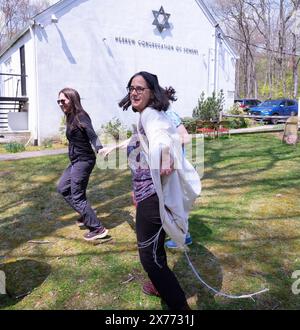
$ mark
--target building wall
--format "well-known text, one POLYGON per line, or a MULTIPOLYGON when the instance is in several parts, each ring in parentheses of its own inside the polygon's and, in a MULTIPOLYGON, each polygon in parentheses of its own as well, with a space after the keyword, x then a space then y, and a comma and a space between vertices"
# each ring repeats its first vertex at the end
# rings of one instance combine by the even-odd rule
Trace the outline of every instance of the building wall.
MULTIPOLYGON (((19 49, 22 45, 27 43, 26 35, 23 40, 18 42, 7 52, 4 55, 1 59, 0 66, 0 72, 4 74, 20 74, 20 56, 19 49)), ((7 96, 11 97, 20 96, 21 90, 19 87, 19 93, 17 93, 17 88, 19 77, 11 76, 0 76, 0 96, 7 96)))
MULTIPOLYGON (((0 61, 0 72, 3 73, 17 74, 18 76, 21 72, 20 63, 20 47, 25 46, 25 57, 26 73, 28 76, 26 79, 26 83, 27 95, 29 99, 28 124, 28 129, 32 132, 36 132, 36 100, 35 69, 35 59, 34 44, 30 29, 20 39, 1 56, 0 61)), ((9 97, 21 96, 21 86, 19 81, 19 87, 17 88, 19 77, 12 77, 8 83, 4 81, 6 79, 6 75, 1 77, 0 92, 0 96, 11 96, 9 97)))
POLYGON ((32 35, 28 37, 32 44, 26 45, 26 57, 31 52, 32 60, 27 62, 28 79, 36 89, 30 89, 30 111, 37 115, 31 117, 32 129, 36 120, 40 124, 34 130, 40 141, 46 137, 58 134, 62 114, 56 103, 58 91, 67 85, 78 90, 82 98, 83 106, 91 116, 96 130, 100 129, 101 125, 114 117, 118 117, 129 127, 136 119, 137 115, 130 110, 123 112, 118 106, 118 102, 126 93, 126 86, 129 79, 136 72, 144 70, 157 74, 162 87, 173 86, 177 92, 178 101, 173 103, 173 109, 182 116, 191 116, 202 90, 209 96, 215 88, 224 90, 227 106, 233 103, 233 98, 227 98, 229 91, 234 91, 234 64, 233 56, 227 48, 225 42, 218 50, 217 61, 224 59, 222 67, 215 72, 215 29, 195 0, 176 1, 172 0, 80 0, 74 1, 66 0, 57 4, 36 17, 32 35), (154 19, 152 10, 158 11, 162 5, 169 18, 170 29, 160 33, 152 23, 154 19), (57 23, 51 22, 51 17, 54 13, 58 19, 57 23), (37 72, 35 72, 33 64, 36 57, 37 63, 37 72))
POLYGON ((218 64, 216 72, 216 91, 220 91, 222 89, 224 93, 225 100, 225 104, 224 109, 227 110, 232 106, 234 102, 235 88, 235 77, 236 59, 222 38, 217 38, 217 54, 218 58, 217 62, 218 64))
MULTIPOLYGON (((118 117, 130 127, 130 123, 135 121, 136 115, 131 111, 123 112, 116 103, 127 93, 125 88, 130 77, 137 71, 144 70, 157 74, 162 86, 172 86, 177 90, 178 100, 172 107, 182 116, 190 116, 202 91, 210 94, 214 87, 214 28, 194 0, 189 0, 182 2, 170 0, 153 0, 149 1, 129 0, 124 1, 116 0, 83 0, 72 2, 64 2, 65 7, 56 5, 51 11, 38 17, 44 26, 43 30, 37 26, 37 43, 38 69, 40 138, 57 133, 62 114, 56 104, 57 92, 65 86, 73 87, 79 91, 85 109, 90 113, 96 130, 113 117, 118 117), (159 10, 161 5, 170 16, 169 21, 171 29, 160 34, 152 23, 155 19, 151 10, 159 10), (54 13, 58 19, 58 23, 50 23, 50 17, 54 13)), ((223 68, 219 74, 219 88, 223 88, 226 96, 228 90, 234 90, 234 79, 227 80, 222 78, 223 68)), ((229 65, 229 56, 225 55, 226 62, 225 71, 229 65)))

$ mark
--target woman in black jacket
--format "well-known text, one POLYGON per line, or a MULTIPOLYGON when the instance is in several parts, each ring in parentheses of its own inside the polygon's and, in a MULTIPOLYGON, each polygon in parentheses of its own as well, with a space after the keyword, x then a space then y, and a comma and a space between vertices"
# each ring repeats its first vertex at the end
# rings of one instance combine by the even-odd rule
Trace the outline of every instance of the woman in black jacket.
POLYGON ((66 135, 69 142, 69 154, 70 164, 63 173, 59 181, 58 187, 58 191, 64 198, 68 202, 71 207, 79 213, 81 217, 77 224, 86 226, 90 231, 84 235, 84 239, 88 241, 106 237, 109 232, 102 224, 91 207, 86 198, 86 190, 90 175, 95 165, 96 159, 94 150, 97 152, 103 148, 93 128, 91 120, 89 116, 84 110, 81 104, 79 92, 71 88, 64 88, 59 92, 59 96, 57 102, 60 107, 66 116, 66 135))

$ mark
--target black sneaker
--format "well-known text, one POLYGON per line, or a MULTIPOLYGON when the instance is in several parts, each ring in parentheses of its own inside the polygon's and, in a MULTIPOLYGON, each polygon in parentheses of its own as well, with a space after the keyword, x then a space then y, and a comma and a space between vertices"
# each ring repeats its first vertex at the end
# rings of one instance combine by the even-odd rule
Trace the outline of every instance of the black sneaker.
POLYGON ((84 239, 88 241, 90 241, 103 238, 107 236, 108 232, 108 231, 105 227, 101 226, 101 227, 95 230, 89 232, 84 235, 84 239))

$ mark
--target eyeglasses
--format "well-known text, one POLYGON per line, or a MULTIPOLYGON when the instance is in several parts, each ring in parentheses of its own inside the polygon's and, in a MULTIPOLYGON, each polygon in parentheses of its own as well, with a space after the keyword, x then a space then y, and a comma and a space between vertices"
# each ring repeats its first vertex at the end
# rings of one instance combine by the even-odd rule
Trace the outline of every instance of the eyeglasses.
POLYGON ((57 100, 57 104, 60 105, 60 104, 65 105, 66 101, 65 99, 60 99, 62 100, 57 100))
POLYGON ((133 91, 136 91, 137 94, 142 94, 144 90, 148 89, 150 88, 146 88, 139 86, 135 87, 133 86, 129 86, 131 87, 127 87, 127 91, 130 93, 133 93, 133 91))

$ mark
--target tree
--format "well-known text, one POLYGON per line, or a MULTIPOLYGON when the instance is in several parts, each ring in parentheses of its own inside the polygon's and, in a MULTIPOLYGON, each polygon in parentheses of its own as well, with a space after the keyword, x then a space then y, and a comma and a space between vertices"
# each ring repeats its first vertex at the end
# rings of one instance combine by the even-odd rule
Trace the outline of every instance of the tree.
POLYGON ((32 0, 0 0, 0 50, 3 48, 4 44, 10 40, 25 27, 28 23, 30 18, 34 16, 40 12, 44 9, 49 6, 49 1, 45 0, 37 0, 33 2, 32 0))
POLYGON ((297 97, 298 87, 298 67, 300 59, 299 55, 297 60, 297 36, 299 36, 300 32, 300 1, 298 0, 297 0, 294 5, 295 9, 293 17, 294 20, 292 28, 292 41, 293 39, 292 46, 292 62, 293 82, 293 87, 294 85, 293 93, 293 97, 296 98, 297 97))
POLYGON ((251 16, 252 14, 249 4, 243 0, 219 0, 213 10, 217 13, 217 15, 224 23, 227 34, 231 37, 231 41, 235 46, 240 57, 238 68, 239 76, 237 80, 241 83, 237 87, 237 96, 242 96, 249 97, 253 95, 256 97, 257 93, 257 85, 255 65, 255 55, 256 49, 252 46, 253 40, 255 40, 257 36, 257 31, 256 27, 253 23, 251 16))
POLYGON ((205 99, 205 94, 206 93, 202 92, 199 99, 198 100, 198 105, 193 109, 193 113, 192 117, 196 119, 199 119, 207 121, 214 120, 219 120, 220 114, 223 110, 224 102, 224 95, 223 90, 220 90, 217 96, 215 92, 212 93, 212 96, 210 96, 205 99))
POLYGON ((237 68, 237 75, 236 97, 258 97, 257 92, 263 98, 272 98, 281 96, 290 97, 297 97, 298 93, 298 79, 299 51, 297 47, 297 40, 300 33, 300 23, 297 32, 294 27, 298 20, 300 21, 300 12, 297 19, 296 13, 300 11, 300 0, 217 0, 213 8, 214 12, 223 25, 223 28, 227 33, 240 58, 237 68))

